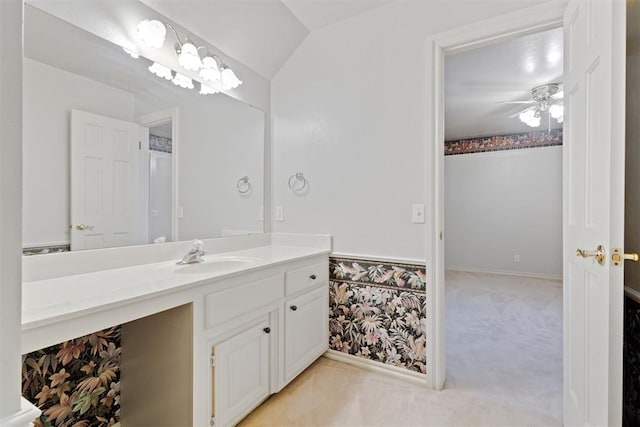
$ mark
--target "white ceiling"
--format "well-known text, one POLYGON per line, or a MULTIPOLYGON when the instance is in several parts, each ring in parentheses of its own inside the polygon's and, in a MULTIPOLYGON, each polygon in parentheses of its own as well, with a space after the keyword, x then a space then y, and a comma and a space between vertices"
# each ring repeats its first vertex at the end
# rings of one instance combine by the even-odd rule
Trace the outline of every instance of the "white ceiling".
POLYGON ((291 11, 306 28, 310 31, 326 26, 379 7, 391 2, 393 0, 281 0, 291 11))
MULTIPOLYGON (((445 57, 445 139, 449 140, 547 129, 548 123, 544 120, 539 128, 530 128, 516 117, 509 120, 509 116, 524 109, 527 105, 509 104, 499 104, 503 101, 530 100, 530 88, 546 83, 562 82, 563 68, 563 39, 562 28, 535 34, 445 57)), ((552 119, 552 128, 562 127, 552 119)))
POLYGON ((163 14, 228 55, 248 66, 267 79, 272 79, 280 68, 311 31, 370 10, 390 2, 389 0, 208 0, 140 0, 141 2, 163 14))

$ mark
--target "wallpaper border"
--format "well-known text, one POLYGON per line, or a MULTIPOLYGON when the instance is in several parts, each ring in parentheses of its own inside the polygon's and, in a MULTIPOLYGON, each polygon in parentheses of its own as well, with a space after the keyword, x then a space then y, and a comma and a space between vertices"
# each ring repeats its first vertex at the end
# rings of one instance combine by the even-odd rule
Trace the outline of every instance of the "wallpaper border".
POLYGON ((445 141, 445 156, 509 150, 534 148, 554 146, 561 146, 563 142, 563 128, 546 131, 537 131, 490 136, 445 141))

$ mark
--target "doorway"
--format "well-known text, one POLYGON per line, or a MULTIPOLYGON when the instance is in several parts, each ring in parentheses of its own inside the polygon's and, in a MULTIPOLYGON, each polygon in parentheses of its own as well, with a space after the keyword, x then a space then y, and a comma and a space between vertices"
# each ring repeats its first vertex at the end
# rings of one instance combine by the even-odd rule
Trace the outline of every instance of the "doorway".
POLYGON ((149 215, 148 219, 149 225, 148 243, 163 243, 172 240, 172 203, 171 194, 172 172, 172 153, 173 149, 172 132, 172 121, 168 121, 149 128, 149 215))
POLYGON ((137 118, 137 122, 141 127, 140 141, 149 141, 142 145, 140 159, 140 169, 139 182, 141 187, 140 192, 144 199, 142 203, 147 207, 143 213, 145 226, 144 233, 148 243, 160 243, 176 241, 178 234, 178 192, 177 188, 178 148, 179 108, 174 108, 157 112, 137 118))
POLYGON ((502 41, 445 57, 444 78, 445 131, 444 136, 444 219, 447 380, 448 387, 462 388, 503 404, 506 411, 530 411, 532 417, 545 416, 541 423, 562 424, 562 232, 563 40, 562 27, 502 41))
MULTIPOLYGON (((443 76, 445 55, 515 37, 565 25, 565 33, 569 68, 565 69, 564 82, 570 89, 567 105, 567 131, 564 137, 563 217, 564 341, 564 422, 572 424, 620 424, 622 393, 622 268, 610 259, 615 247, 620 252, 624 244, 623 229, 624 178, 624 88, 625 26, 626 3, 622 2, 602 2, 582 0, 563 5, 545 4, 531 8, 524 12, 515 12, 434 36, 429 46, 433 61, 431 72, 432 126, 434 141, 444 141, 444 111, 443 76), (600 25, 590 25, 597 16, 600 25)), ((431 182, 434 224, 430 231, 430 261, 433 296, 428 312, 434 347, 428 355, 433 371, 429 379, 433 388, 441 388, 445 380, 444 323, 444 203, 443 199, 444 149, 440 144, 433 144, 431 182)))

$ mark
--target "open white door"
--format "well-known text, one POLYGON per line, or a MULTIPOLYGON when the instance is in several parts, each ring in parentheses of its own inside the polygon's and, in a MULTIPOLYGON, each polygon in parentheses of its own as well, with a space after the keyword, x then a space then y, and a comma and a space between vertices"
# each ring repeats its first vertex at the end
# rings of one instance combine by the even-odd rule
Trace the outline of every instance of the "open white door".
POLYGON ((78 250, 130 245, 138 243, 136 203, 138 190, 138 128, 137 124, 72 109, 71 116, 71 168, 70 175, 71 183, 70 206, 71 234, 71 250, 78 250))
POLYGON ((564 17, 565 51, 564 90, 565 94, 564 181, 564 425, 587 425, 600 426, 621 424, 622 397, 622 336, 623 268, 613 264, 611 258, 614 248, 623 248, 624 190, 625 60, 625 1, 577 0, 570 2, 564 17))

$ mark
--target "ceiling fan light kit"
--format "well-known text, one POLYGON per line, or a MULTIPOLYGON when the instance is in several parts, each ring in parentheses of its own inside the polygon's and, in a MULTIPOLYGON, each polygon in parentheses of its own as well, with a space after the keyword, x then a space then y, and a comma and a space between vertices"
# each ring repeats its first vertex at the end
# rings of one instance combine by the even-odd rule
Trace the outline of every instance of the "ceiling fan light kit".
POLYGON ((551 118, 555 119, 558 123, 563 123, 563 94, 560 83, 549 83, 532 88, 530 92, 532 101, 524 101, 505 102, 508 103, 528 103, 533 105, 509 117, 518 117, 524 123, 531 127, 539 127, 541 123, 543 115, 547 114, 549 121, 549 128, 551 118))

